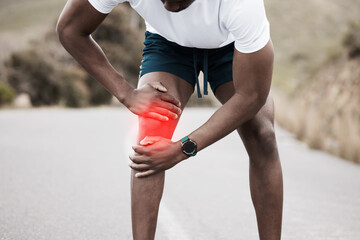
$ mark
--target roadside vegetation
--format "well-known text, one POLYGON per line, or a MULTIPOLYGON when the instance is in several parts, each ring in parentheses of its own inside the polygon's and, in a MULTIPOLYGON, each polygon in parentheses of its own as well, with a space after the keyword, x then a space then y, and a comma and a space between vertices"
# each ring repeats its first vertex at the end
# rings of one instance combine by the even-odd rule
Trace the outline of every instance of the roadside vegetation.
MULTIPOLYGON (((2 69, 2 84, 0 90, 0 96, 4 95, 0 103, 10 103, 14 96, 9 93, 13 92, 19 93, 25 93, 29 95, 33 106, 56 105, 61 105, 69 107, 82 107, 107 104, 111 102, 112 96, 105 88, 89 76, 72 58, 63 48, 60 44, 55 32, 55 21, 50 28, 41 38, 33 40, 31 44, 25 49, 11 53, 5 60, 2 69)), ((135 86, 137 82, 139 68, 141 61, 141 54, 144 24, 138 15, 131 11, 129 6, 123 4, 110 14, 104 22, 93 35, 93 36, 102 47, 106 53, 110 61, 118 71, 122 72, 130 83, 135 86)))
MULTIPOLYGON (((360 164, 360 111, 358 105, 360 101, 360 37, 360 11, 357 0, 311 0, 295 1, 265 0, 276 55, 273 82, 273 93, 275 100, 277 122, 283 127, 294 133, 296 137, 308 143, 310 147, 325 150, 360 164)), ((108 104, 112 101, 111 95, 98 83, 85 73, 82 69, 66 52, 59 43, 55 31, 55 21, 67 0, 34 0, 30 2, 23 0, 16 1, 2 0, 0 6, 0 105, 10 105, 21 92, 29 95, 33 106, 56 105, 71 107, 81 107, 108 104)), ((137 84, 143 38, 144 24, 138 15, 126 4, 121 4, 109 16, 93 36, 103 48, 109 59, 134 87, 137 84)), ((212 96, 198 100, 194 94, 189 105, 198 106, 212 106, 217 103, 212 96)))
POLYGON ((276 112, 276 119, 279 124, 291 132, 299 139, 305 142, 312 148, 324 150, 354 162, 360 163, 360 109, 358 105, 360 101, 360 60, 359 56, 360 42, 360 9, 357 1, 347 0, 341 2, 333 0, 328 1, 320 0, 289 1, 281 3, 277 0, 265 1, 272 28, 272 38, 275 46, 276 56, 273 93, 275 98, 276 112))
POLYGON ((10 86, 4 82, 0 82, 0 106, 5 104, 9 104, 14 100, 15 96, 15 90, 10 86))
POLYGON ((311 77, 308 81, 298 85, 298 90, 291 96, 278 92, 277 120, 279 124, 290 130, 300 139, 306 142, 313 148, 325 150, 332 153, 355 162, 360 163, 360 57, 360 25, 357 26, 353 25, 345 36, 342 45, 338 47, 344 50, 336 52, 336 56, 330 54, 327 59, 311 77))

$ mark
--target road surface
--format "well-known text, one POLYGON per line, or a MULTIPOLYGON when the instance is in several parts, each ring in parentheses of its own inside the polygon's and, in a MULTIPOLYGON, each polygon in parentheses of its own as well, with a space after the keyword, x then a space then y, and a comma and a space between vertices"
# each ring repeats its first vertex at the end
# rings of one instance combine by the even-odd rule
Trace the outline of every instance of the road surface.
MULTIPOLYGON (((0 240, 123 240, 131 239, 129 181, 128 155, 136 133, 136 118, 126 110, 121 108, 51 109, 44 108, 25 110, 0 110, 0 240)), ((233 133, 199 153, 196 157, 181 163, 167 173, 166 185, 160 212, 156 239, 161 240, 235 240, 247 240, 258 239, 255 217, 250 198, 248 179, 248 159, 239 137, 233 133)), ((318 151, 311 150, 293 138, 289 133, 277 128, 277 135, 284 174, 285 197, 284 202, 283 239, 294 240, 360 240, 360 166, 348 162, 318 151)), ((177 139, 189 133, 204 122, 215 110, 210 108, 191 108, 185 110, 174 138, 177 139)))

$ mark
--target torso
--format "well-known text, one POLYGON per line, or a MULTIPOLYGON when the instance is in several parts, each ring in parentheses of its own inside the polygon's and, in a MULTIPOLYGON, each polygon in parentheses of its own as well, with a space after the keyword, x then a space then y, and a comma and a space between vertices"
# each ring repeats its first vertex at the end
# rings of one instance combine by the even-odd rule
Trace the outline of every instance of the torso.
POLYGON ((221 22, 220 9, 221 0, 208 0, 196 0, 186 9, 177 13, 173 13, 166 10, 163 6, 161 0, 130 0, 131 6, 146 20, 147 31, 159 34, 167 39, 180 45, 188 47, 207 48, 216 48, 224 46, 234 41, 234 38, 230 32, 222 26, 221 22))
POLYGON ((179 12, 170 12, 164 8, 162 1, 158 0, 88 0, 97 10, 103 13, 108 13, 119 3, 128 1, 134 10, 135 10, 144 18, 147 27, 147 31, 158 34, 170 41, 185 47, 190 47, 211 49, 223 47, 234 41, 236 50, 244 53, 248 53, 256 51, 262 48, 270 40, 269 23, 266 16, 263 0, 196 0, 187 8, 179 12))

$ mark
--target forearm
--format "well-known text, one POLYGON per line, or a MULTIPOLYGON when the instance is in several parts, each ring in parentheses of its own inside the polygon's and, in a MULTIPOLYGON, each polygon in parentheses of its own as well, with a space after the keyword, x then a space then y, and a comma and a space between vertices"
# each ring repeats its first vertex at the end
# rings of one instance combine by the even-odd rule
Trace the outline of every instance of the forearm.
POLYGON ((194 140, 198 146, 198 151, 208 146, 232 132, 244 123, 254 117, 265 103, 269 93, 271 84, 274 55, 271 39, 264 48, 251 54, 244 54, 234 50, 233 70, 233 74, 235 93, 222 107, 218 109, 206 123, 189 135, 189 138, 194 140))
POLYGON ((148 83, 137 89, 132 88, 118 72, 113 67, 109 62, 99 45, 92 39, 91 35, 103 21, 107 15, 98 11, 86 0, 68 0, 59 18, 56 28, 60 41, 64 47, 79 63, 89 73, 133 113, 137 115, 161 121, 167 121, 171 118, 176 120, 181 112, 180 103, 176 98, 167 93, 167 89, 159 82, 154 82, 148 83))
POLYGON ((189 135, 189 138, 193 140, 197 143, 197 150, 199 151, 205 148, 215 142, 224 137, 236 129, 242 124, 252 118, 260 109, 264 103, 263 96, 260 100, 258 95, 254 94, 249 96, 250 95, 243 95, 236 93, 221 107, 212 115, 208 121, 196 130, 189 135))
POLYGON ((66 29, 59 33, 59 38, 61 42, 64 47, 79 63, 83 68, 99 82, 112 94, 121 102, 123 102, 127 92, 133 89, 126 81, 113 67, 109 62, 104 53, 97 43, 94 41, 90 35, 86 35, 74 34, 68 31, 68 33, 66 29))

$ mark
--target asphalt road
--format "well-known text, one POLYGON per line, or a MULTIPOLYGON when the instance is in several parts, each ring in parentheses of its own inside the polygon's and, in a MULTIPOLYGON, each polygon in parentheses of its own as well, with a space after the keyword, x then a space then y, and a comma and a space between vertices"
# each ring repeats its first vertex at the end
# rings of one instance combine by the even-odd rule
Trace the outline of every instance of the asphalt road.
MULTIPOLYGON (((96 108, 76 110, 60 109, 0 110, 0 240, 100 240, 131 239, 130 211, 128 154, 136 133, 136 118, 122 108, 96 108)), ((157 240, 207 240, 228 239, 249 240, 258 239, 255 217, 249 193, 247 156, 238 135, 233 133, 199 153, 196 157, 180 164, 168 171, 164 195, 160 212, 157 235, 157 240)), ((360 240, 360 166, 348 162, 318 151, 311 150, 293 138, 289 133, 277 128, 278 142, 283 166, 285 191, 283 229, 283 239, 296 240, 360 240)), ((185 110, 174 138, 178 139, 202 124, 212 113, 214 109, 200 109, 194 108, 185 110)))

